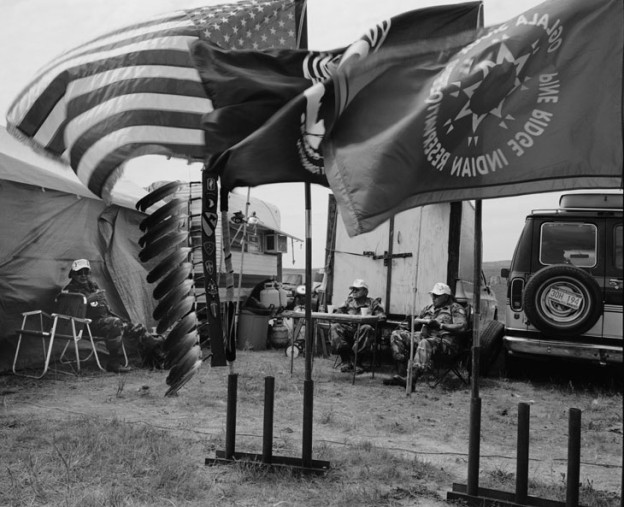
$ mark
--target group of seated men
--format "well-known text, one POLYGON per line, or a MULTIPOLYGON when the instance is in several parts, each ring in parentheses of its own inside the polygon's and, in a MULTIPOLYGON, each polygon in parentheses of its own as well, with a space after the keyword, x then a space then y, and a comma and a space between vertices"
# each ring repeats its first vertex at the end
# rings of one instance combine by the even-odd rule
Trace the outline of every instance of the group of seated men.
MULTIPOLYGON (((414 347, 412 378, 414 382, 422 373, 431 370, 433 356, 439 352, 451 354, 457 351, 459 344, 457 336, 467 329, 468 323, 464 307, 455 301, 450 288, 447 284, 439 282, 435 284, 429 293, 432 299, 432 303, 423 308, 417 316, 413 317, 414 347)), ((369 350, 374 342, 375 329, 372 325, 351 323, 333 322, 330 329, 330 339, 333 352, 340 356, 343 372, 363 371, 360 365, 355 363, 354 358, 361 357, 360 353, 369 350)), ((387 385, 406 385, 407 370, 412 349, 412 324, 409 320, 391 333, 390 344, 393 359, 395 363, 396 375, 383 381, 387 385)), ((349 295, 343 304, 335 309, 335 313, 354 314, 362 314, 362 308, 368 309, 367 313, 376 316, 381 320, 385 320, 386 316, 379 300, 368 297, 368 286, 364 280, 357 278, 349 288, 349 295)))
MULTIPOLYGON (((466 310, 455 301, 449 286, 444 283, 436 283, 429 293, 433 300, 413 320, 415 351, 413 357, 413 379, 431 368, 433 355, 439 351, 453 353, 458 347, 456 336, 467 329, 466 310)), ((106 370, 118 373, 124 373, 130 370, 120 364, 120 357, 122 337, 126 329, 139 327, 141 332, 147 332, 143 326, 126 322, 113 313, 101 289, 92 279, 89 260, 79 259, 73 262, 69 274, 70 282, 63 290, 85 294, 88 301, 87 317, 93 320, 93 331, 105 337, 109 358, 106 370)), ((330 329, 330 340, 333 352, 341 357, 341 372, 362 372, 361 364, 356 364, 355 358, 370 350, 374 343, 376 328, 368 324, 358 324, 354 322, 332 322, 330 329)), ((349 293, 343 304, 335 308, 335 313, 358 315, 365 313, 384 321, 386 316, 379 299, 369 297, 368 284, 362 279, 356 279, 349 288, 349 293)), ((397 374, 383 382, 388 385, 405 385, 412 344, 412 322, 407 322, 391 333, 390 346, 397 374)))

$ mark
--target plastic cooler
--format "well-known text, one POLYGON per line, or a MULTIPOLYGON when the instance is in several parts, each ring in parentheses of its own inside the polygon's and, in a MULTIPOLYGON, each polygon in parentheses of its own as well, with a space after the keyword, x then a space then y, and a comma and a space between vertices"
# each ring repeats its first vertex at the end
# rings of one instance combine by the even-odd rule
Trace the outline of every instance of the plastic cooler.
POLYGON ((245 349, 260 350, 265 350, 267 346, 269 327, 269 321, 271 317, 270 313, 266 314, 252 312, 251 310, 241 309, 239 317, 237 331, 237 349, 241 350, 245 349))

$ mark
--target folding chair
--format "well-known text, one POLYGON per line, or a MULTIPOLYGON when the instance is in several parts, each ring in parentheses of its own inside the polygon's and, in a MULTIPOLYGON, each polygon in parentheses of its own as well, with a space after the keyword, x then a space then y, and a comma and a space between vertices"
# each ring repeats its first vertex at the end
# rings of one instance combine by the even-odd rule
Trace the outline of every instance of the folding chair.
MULTIPOLYGON (((440 384, 449 374, 453 374, 465 385, 470 385, 470 358, 472 342, 472 332, 470 324, 469 329, 459 334, 456 339, 458 342, 458 349, 454 352, 450 353, 447 351, 438 351, 432 356, 433 374, 428 380, 428 385, 433 388, 440 384), (467 367, 467 373, 464 375, 461 370, 467 367)), ((467 323, 472 324, 472 310, 471 305, 465 305, 467 323)))
POLYGON ((461 342, 457 351, 453 353, 443 352, 435 352, 432 358, 433 369, 432 374, 428 379, 427 382, 430 387, 434 388, 442 382, 449 374, 453 374, 465 385, 470 385, 470 371, 468 370, 465 376, 461 371, 468 364, 471 348, 470 343, 463 334, 459 338, 461 342))
MULTIPOLYGON (((22 326, 18 333, 18 339, 13 364, 13 374, 38 379, 42 378, 48 371, 56 341, 65 342, 58 361, 63 364, 75 364, 78 374, 81 367, 80 363, 88 360, 93 356, 100 370, 105 371, 99 360, 96 344, 96 340, 91 333, 90 326, 91 320, 86 318, 87 300, 85 296, 79 293, 60 292, 55 299, 55 313, 49 314, 41 310, 24 312, 22 326), (23 337, 40 338, 42 346, 44 361, 43 372, 39 375, 30 375, 22 373, 18 373, 16 367, 23 337), (83 333, 86 328, 91 348, 86 358, 81 358, 80 353, 79 343, 83 338, 83 333), (73 361, 66 357, 72 343, 75 356, 73 361)), ((126 352, 122 345, 123 352, 127 362, 126 352)), ((75 373, 58 370, 61 373, 75 373)))

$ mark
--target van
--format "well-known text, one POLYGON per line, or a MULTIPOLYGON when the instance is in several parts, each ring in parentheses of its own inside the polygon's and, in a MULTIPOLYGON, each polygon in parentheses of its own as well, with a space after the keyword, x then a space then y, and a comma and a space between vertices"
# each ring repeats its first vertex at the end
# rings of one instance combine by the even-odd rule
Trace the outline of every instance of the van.
POLYGON ((558 210, 535 210, 528 216, 514 253, 510 268, 501 270, 501 276, 507 278, 506 323, 503 341, 508 357, 550 357, 593 362, 601 365, 622 363, 623 357, 623 224, 623 194, 567 194, 561 196, 558 210))

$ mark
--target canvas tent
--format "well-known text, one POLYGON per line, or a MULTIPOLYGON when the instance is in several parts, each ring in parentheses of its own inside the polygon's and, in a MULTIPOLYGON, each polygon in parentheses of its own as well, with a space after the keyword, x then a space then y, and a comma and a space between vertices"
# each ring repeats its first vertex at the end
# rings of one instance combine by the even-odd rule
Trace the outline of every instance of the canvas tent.
POLYGON ((120 182, 115 188, 113 202, 108 205, 87 190, 69 167, 39 155, 12 137, 1 127, 0 132, 0 253, 0 372, 9 369, 12 361, 16 331, 21 323, 21 312, 36 309, 50 310, 56 293, 69 282, 68 273, 71 261, 77 258, 89 258, 96 280, 105 289, 112 308, 120 315, 149 326, 155 325, 151 316, 154 306, 150 288, 146 281, 147 267, 138 260, 140 230, 139 223, 146 216, 134 210, 134 205, 147 191, 129 182, 120 182))
MULTIPOLYGON (((143 233, 138 226, 146 215, 135 210, 135 203, 153 187, 142 188, 127 179, 121 179, 115 186, 111 203, 107 204, 89 191, 68 166, 39 154, 7 133, 6 129, 0 125, 0 258, 0 372, 11 369, 17 330, 22 322, 21 312, 37 309, 51 310, 55 294, 69 282, 68 273, 71 261, 77 258, 89 258, 96 280, 105 290, 115 312, 122 316, 151 327, 157 324, 151 316, 155 305, 152 295, 153 287, 146 283, 147 273, 156 260, 146 265, 140 262, 138 240, 143 233)), ((230 192, 228 201, 231 214, 244 211, 259 218, 257 229, 259 235, 273 234, 302 241, 280 229, 280 211, 276 206, 259 199, 230 192)), ((258 280, 279 277, 281 269, 281 253, 256 252, 246 254, 241 296, 246 296, 258 280)), ((200 230, 198 215, 201 209, 200 186, 194 185, 191 194, 191 212, 196 216, 191 225, 191 230, 200 230)), ((219 222, 216 233, 219 272, 224 270, 221 251, 221 227, 219 222)), ((234 270, 238 272, 241 265, 241 251, 233 251, 232 255, 234 270)), ((199 262, 197 268, 200 302, 203 291, 201 286, 202 266, 199 262)), ((167 181, 158 181, 152 185, 159 186, 167 181)), ((220 292, 225 291, 222 276, 220 292)))

